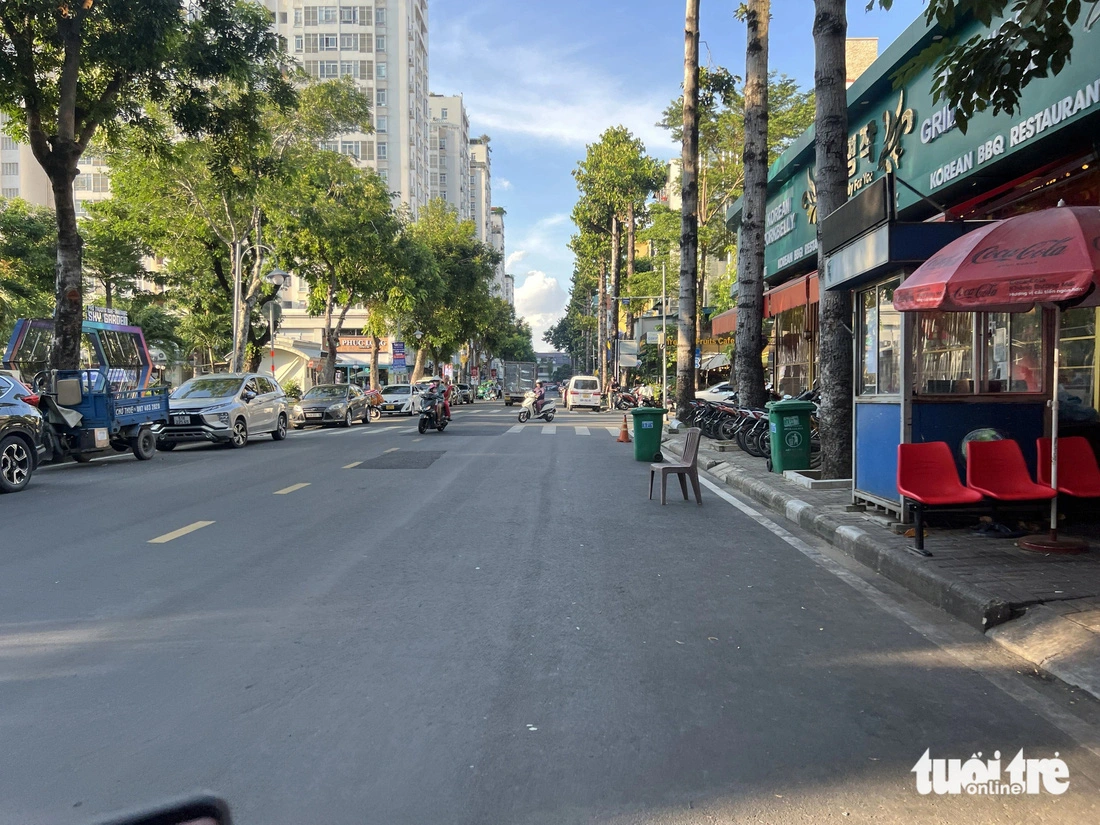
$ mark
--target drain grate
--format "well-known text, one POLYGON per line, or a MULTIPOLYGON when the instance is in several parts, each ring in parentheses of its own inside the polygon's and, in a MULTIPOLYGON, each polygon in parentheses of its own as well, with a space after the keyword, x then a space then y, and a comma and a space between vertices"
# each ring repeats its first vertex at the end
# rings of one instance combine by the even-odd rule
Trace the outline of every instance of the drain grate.
POLYGON ((416 470, 425 469, 429 467, 447 451, 398 450, 363 462, 355 469, 374 470, 416 470))

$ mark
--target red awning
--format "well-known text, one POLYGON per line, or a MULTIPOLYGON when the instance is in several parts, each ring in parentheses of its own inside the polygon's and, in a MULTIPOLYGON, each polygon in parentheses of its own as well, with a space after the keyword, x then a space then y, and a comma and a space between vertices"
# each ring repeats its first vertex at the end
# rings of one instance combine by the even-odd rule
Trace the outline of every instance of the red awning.
POLYGON ((765 293, 765 317, 772 317, 784 311, 817 302, 819 298, 819 288, 817 272, 788 282, 765 293))
POLYGON ((712 335, 719 335, 731 333, 736 330, 737 322, 737 309, 733 308, 714 316, 711 320, 712 335))
POLYGON ((1100 207, 1058 207, 1015 216, 977 229, 952 242, 918 268, 894 293, 894 306, 900 311, 927 310, 966 311, 981 310, 1026 311, 1038 303, 1062 303, 1093 306, 1100 304, 1100 207))

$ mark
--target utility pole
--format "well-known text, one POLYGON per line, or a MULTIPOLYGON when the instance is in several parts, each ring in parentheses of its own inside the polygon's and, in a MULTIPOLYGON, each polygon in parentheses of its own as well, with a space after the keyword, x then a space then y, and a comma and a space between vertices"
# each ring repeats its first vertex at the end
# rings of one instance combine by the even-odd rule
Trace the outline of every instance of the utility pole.
POLYGON ((662 376, 661 397, 662 406, 668 410, 667 385, 667 296, 666 271, 666 262, 662 260, 662 312, 661 343, 660 349, 661 353, 662 376))

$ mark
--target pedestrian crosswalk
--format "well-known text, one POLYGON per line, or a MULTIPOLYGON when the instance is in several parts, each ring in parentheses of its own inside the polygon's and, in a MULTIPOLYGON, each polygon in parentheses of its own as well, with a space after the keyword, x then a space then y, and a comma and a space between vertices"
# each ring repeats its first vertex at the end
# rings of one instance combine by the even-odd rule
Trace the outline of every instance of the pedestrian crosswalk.
MULTIPOLYGON (((560 426, 555 424, 535 425, 531 424, 511 426, 506 432, 507 434, 527 432, 534 432, 546 435, 556 435, 560 429, 563 434, 582 436, 592 436, 592 430, 586 426, 560 426)), ((596 428, 597 434, 600 429, 605 429, 610 435, 618 436, 620 430, 616 427, 607 426, 603 428, 596 428)))

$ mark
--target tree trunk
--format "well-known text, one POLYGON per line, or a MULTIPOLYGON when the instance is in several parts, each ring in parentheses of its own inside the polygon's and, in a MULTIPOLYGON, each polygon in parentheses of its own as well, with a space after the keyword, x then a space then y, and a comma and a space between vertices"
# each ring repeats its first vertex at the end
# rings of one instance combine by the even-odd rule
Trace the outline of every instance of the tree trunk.
POLYGON ((620 307, 621 271, 621 264, 622 226, 618 216, 613 213, 611 221, 611 319, 608 340, 613 342, 610 356, 614 365, 613 375, 614 379, 618 379, 618 350, 620 307))
POLYGON ((106 280, 104 283, 105 301, 105 306, 109 309, 113 308, 113 295, 112 284, 110 280, 106 280))
POLYGON ((686 416, 690 401, 695 398, 696 293, 698 234, 697 200, 698 112, 699 46, 699 0, 686 0, 683 117, 682 173, 681 253, 677 336, 677 415, 681 418, 686 416))
MULTIPOLYGON (((627 224, 626 277, 627 288, 631 285, 635 272, 635 244, 636 224, 635 205, 632 201, 628 206, 627 224)), ((633 307, 628 308, 626 315, 626 336, 627 340, 633 340, 635 335, 635 319, 633 307)))
POLYGON ((423 377, 425 364, 426 360, 427 350, 423 347, 418 342, 416 356, 414 363, 413 371, 410 377, 410 382, 415 383, 423 377))
POLYGON ((58 231, 54 321, 54 329, 50 357, 50 367, 54 369, 78 369, 83 316, 82 254, 83 242, 78 229, 72 184, 76 174, 76 156, 66 169, 56 161, 45 168, 50 178, 54 196, 58 231))
MULTIPOLYGON (((825 264, 821 232, 822 220, 847 201, 846 145, 848 133, 845 66, 846 8, 844 0, 816 0, 813 30, 815 49, 817 238, 818 242, 818 272, 824 274, 825 264)), ((818 358, 821 401, 819 408, 823 478, 847 478, 851 476, 852 412, 852 371, 851 300, 849 291, 821 291, 818 358)))
POLYGON ((597 356, 596 361, 601 390, 606 390, 607 362, 606 354, 608 335, 607 312, 607 270, 605 265, 601 265, 599 273, 598 292, 598 309, 597 356))
MULTIPOLYGON (((379 360, 380 340, 378 336, 371 334, 371 341, 370 364, 370 387, 374 390, 378 390, 380 386, 379 375, 379 360)), ((391 360, 392 358, 392 344, 391 346, 391 360)))
POLYGON ((743 212, 737 266, 738 292, 735 369, 740 404, 752 408, 762 408, 767 400, 762 357, 764 346, 763 333, 764 241, 768 162, 768 39, 770 0, 750 0, 746 17, 747 35, 743 162, 744 174, 743 212))

